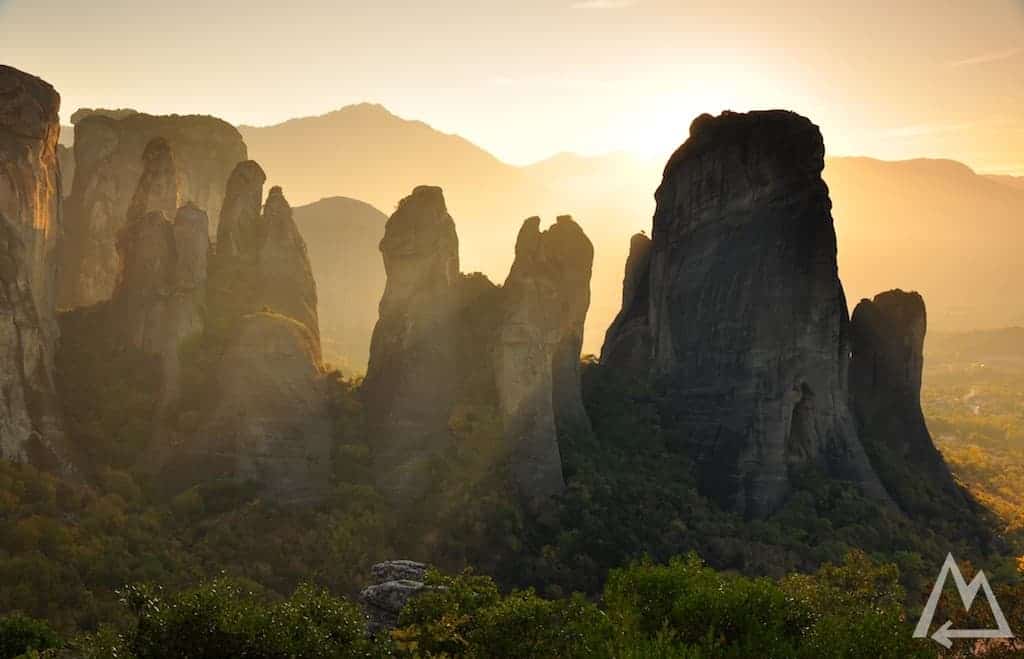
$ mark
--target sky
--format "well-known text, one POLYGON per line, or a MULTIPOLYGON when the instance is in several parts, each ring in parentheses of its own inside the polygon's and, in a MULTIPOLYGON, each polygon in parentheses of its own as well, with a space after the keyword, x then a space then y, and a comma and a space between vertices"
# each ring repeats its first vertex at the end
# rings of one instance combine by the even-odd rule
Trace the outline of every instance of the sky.
POLYGON ((64 120, 78 107, 131 107, 152 113, 211 113, 237 124, 267 125, 364 101, 382 103, 395 113, 468 138, 508 162, 522 165, 566 150, 586 154, 627 151, 647 157, 665 157, 686 137, 689 123, 698 113, 783 107, 803 113, 821 126, 829 154, 886 158, 943 157, 959 160, 982 172, 1024 175, 1024 0, 888 0, 768 2, 761 0, 461 0, 349 2, 345 0, 134 0, 0 0, 0 61, 43 77, 62 93, 64 120))

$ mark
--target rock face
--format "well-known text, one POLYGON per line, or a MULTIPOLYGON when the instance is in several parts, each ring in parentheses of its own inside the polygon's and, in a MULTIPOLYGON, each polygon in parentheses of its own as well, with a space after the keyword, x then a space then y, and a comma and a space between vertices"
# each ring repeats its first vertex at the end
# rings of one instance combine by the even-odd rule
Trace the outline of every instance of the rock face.
POLYGON ((927 322, 924 300, 919 294, 893 290, 860 301, 853 314, 851 324, 852 354, 849 377, 854 410, 863 442, 886 486, 903 509, 914 514, 951 512, 950 504, 961 509, 969 504, 967 498, 956 484, 946 464, 932 442, 921 407, 920 397, 923 363, 923 348, 927 322))
POLYGON ((368 630, 375 635, 382 632, 386 632, 397 627, 401 611, 408 601, 427 588, 424 583, 428 566, 422 563, 406 560, 395 560, 376 564, 371 569, 373 583, 360 592, 360 600, 368 620, 368 630))
POLYGON ((583 327, 590 299, 589 284, 593 258, 593 246, 578 226, 569 216, 561 216, 553 227, 542 233, 539 228, 540 218, 526 219, 517 239, 515 260, 504 286, 503 320, 495 352, 496 386, 507 444, 512 455, 511 468, 516 485, 527 498, 540 501, 564 489, 558 439, 562 435, 590 432, 590 423, 582 404, 579 365, 583 327))
POLYGON ((637 234, 632 237, 625 269, 621 310, 607 330, 600 363, 618 372, 629 374, 645 374, 649 371, 651 355, 651 332, 649 324, 651 239, 643 234, 637 234))
POLYGON ((61 185, 57 155, 59 94, 44 81, 7 66, 0 66, 0 458, 31 462, 47 468, 70 468, 54 386, 54 351, 59 332, 54 313, 55 248, 61 221, 60 207, 61 185))
POLYGON ((127 220, 129 224, 150 212, 161 211, 168 217, 173 217, 179 205, 180 196, 177 170, 171 146, 165 139, 159 137, 153 139, 146 145, 142 158, 143 167, 141 176, 127 211, 127 220))
POLYGON ((369 364, 364 384, 371 435, 376 438, 375 459, 381 487, 392 497, 414 496, 425 487, 426 462, 449 446, 448 421, 458 385, 457 353, 458 349, 454 313, 458 300, 459 269, 458 238, 440 188, 420 186, 402 201, 386 224, 384 237, 380 244, 387 281, 371 343, 369 364))
MULTIPOLYGON (((679 410, 678 426, 695 457, 702 490, 725 506, 751 517, 772 513, 786 499, 793 472, 811 467, 835 478, 856 483, 868 494, 885 500, 887 495, 864 453, 848 403, 849 331, 845 297, 837 274, 836 241, 827 189, 821 178, 825 150, 820 132, 809 120, 789 112, 772 111, 697 117, 691 127, 691 136, 670 159, 657 193, 649 271, 650 370, 667 385, 673 409, 679 410)), ((642 326, 638 309, 624 309, 625 317, 642 326)), ((606 348, 610 360, 616 353, 614 339, 606 348)))
POLYGON ((295 224, 290 207, 279 186, 271 189, 262 213, 260 209, 265 175, 257 163, 249 161, 238 164, 228 182, 218 231, 217 248, 210 268, 210 304, 218 324, 227 329, 242 316, 261 311, 271 311, 299 321, 308 329, 314 341, 315 353, 319 361, 320 348, 316 285, 312 273, 305 243, 295 224))
POLYGON ((143 156, 144 168, 128 211, 128 223, 118 232, 117 249, 120 267, 112 301, 108 307, 110 331, 120 336, 123 342, 145 352, 159 355, 162 367, 161 409, 165 409, 178 394, 180 365, 179 350, 184 340, 202 333, 204 326, 207 262, 210 247, 207 215, 191 202, 177 210, 179 195, 177 183, 179 179, 169 144, 161 138, 155 138, 147 147, 143 156))
POLYGON ((578 225, 565 215, 549 230, 541 232, 539 217, 527 219, 516 244, 516 259, 504 287, 497 288, 481 275, 459 275, 458 237, 439 188, 420 187, 407 197, 387 223, 381 247, 388 278, 373 339, 364 390, 372 435, 378 443, 374 450, 379 487, 398 501, 417 500, 429 486, 430 461, 442 458, 447 450, 459 447, 452 428, 452 416, 460 409, 494 410, 501 423, 503 452, 514 486, 529 503, 540 503, 564 487, 558 444, 559 437, 592 431, 581 399, 579 364, 583 325, 588 307, 593 247, 578 225))
MULTIPOLYGON (((116 236, 127 220, 132 200, 144 168, 144 153, 153 138, 162 137, 173 152, 178 169, 180 200, 191 201, 215 218, 219 217, 226 180, 237 163, 246 159, 246 148, 237 130, 225 122, 211 117, 189 116, 154 116, 133 112, 109 114, 90 112, 76 115, 74 156, 75 160, 74 184, 66 203, 67 216, 61 241, 61 269, 58 304, 62 308, 85 306, 111 298, 117 277, 116 236)), ((173 217, 178 204, 162 204, 167 217, 173 217)))
POLYGON ((319 365, 316 339, 304 324, 278 314, 262 312, 245 316, 240 321, 217 368, 216 383, 216 404, 208 424, 201 430, 200 467, 205 477, 257 483, 269 495, 280 501, 293 503, 317 499, 323 496, 329 484, 333 438, 326 379, 319 365))

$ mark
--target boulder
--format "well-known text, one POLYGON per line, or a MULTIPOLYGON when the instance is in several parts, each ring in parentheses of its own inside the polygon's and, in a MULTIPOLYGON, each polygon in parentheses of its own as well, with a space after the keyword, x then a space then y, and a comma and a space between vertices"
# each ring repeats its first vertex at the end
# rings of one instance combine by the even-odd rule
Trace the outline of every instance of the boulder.
POLYGON ((0 65, 0 457, 60 470, 71 469, 54 382, 54 357, 59 331, 55 316, 56 246, 61 223, 61 181, 57 155, 59 95, 47 82, 10 67, 0 65))
POLYGON ((368 629, 371 634, 385 633, 397 627, 401 611, 408 601, 429 587, 424 584, 426 572, 428 568, 426 564, 405 560, 396 560, 376 564, 371 569, 373 583, 362 590, 359 598, 368 619, 368 629))

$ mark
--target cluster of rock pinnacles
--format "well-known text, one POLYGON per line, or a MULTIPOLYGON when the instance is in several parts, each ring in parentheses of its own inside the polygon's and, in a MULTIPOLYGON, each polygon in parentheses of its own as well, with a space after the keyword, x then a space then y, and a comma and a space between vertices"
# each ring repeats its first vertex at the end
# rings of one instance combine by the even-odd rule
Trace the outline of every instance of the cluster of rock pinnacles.
MULTIPOLYGON (((117 341, 158 356, 162 365, 158 415, 171 415, 179 392, 181 342, 197 336, 219 350, 208 404, 197 427, 179 437, 171 422, 157 434, 164 451, 202 466, 203 477, 253 480, 286 501, 323 496, 331 482, 332 432, 317 318, 317 294, 305 246, 280 187, 262 197, 266 177, 233 127, 212 118, 90 113, 76 119, 75 183, 62 211, 57 93, 47 83, 8 67, 0 67, 0 449, 4 458, 75 470, 54 385, 54 355, 60 337, 56 309, 92 308, 117 341)), ((899 488, 880 478, 864 445, 884 444, 901 459, 921 465, 952 500, 961 496, 925 427, 919 399, 926 310, 920 296, 895 290, 859 304, 851 322, 838 274, 831 204, 822 176, 824 149, 820 131, 810 121, 788 111, 700 116, 664 170, 651 236, 634 236, 625 272, 622 309, 607 333, 600 363, 618 377, 651 381, 661 388, 696 464, 702 490, 728 508, 753 517, 772 513, 788 497, 795 471, 809 468, 857 485, 870 496, 901 504, 899 488)), ((460 272, 457 232, 440 188, 419 187, 397 205, 380 246, 387 275, 363 390, 379 489, 395 501, 413 501, 429 487, 429 465, 452 447, 451 413, 468 399, 490 408, 501 423, 508 477, 525 500, 538 505, 564 488, 559 441, 591 432, 580 386, 580 357, 594 249, 581 227, 566 215, 542 231, 538 217, 525 220, 515 244, 515 260, 503 286, 460 272)))

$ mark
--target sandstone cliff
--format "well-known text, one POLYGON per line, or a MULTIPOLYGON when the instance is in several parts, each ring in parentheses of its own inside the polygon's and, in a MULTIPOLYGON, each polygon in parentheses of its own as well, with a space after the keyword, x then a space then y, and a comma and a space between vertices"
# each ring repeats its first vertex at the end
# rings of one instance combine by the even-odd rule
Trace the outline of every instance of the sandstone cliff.
POLYGON ((119 231, 116 245, 120 264, 112 301, 107 307, 110 314, 109 331, 127 345, 159 356, 162 367, 161 409, 165 410, 177 395, 180 366, 178 350, 186 339, 200 335, 204 329, 205 293, 209 247, 208 218, 204 212, 191 203, 178 208, 180 178, 170 146, 163 138, 154 138, 143 153, 144 167, 128 212, 127 224, 119 231))
MULTIPOLYGON (((98 112, 77 115, 74 146, 75 170, 74 183, 66 204, 67 217, 61 239, 61 269, 58 304, 63 308, 86 306, 111 298, 117 275, 116 236, 127 220, 132 199, 143 171, 145 147, 156 137, 164 138, 174 154, 180 179, 181 201, 191 201, 215 218, 219 217, 226 180, 238 161, 246 160, 246 148, 237 130, 228 124, 212 117, 190 116, 154 116, 138 113, 120 113, 110 117, 98 112)), ((172 217, 176 208, 163 208, 168 217, 172 217)))
POLYGON ((196 476, 255 483, 268 495, 282 502, 292 503, 318 499, 327 491, 331 474, 333 438, 326 379, 319 365, 317 341, 304 324, 278 314, 262 312, 244 316, 235 326, 236 330, 218 363, 214 380, 215 402, 208 421, 198 433, 198 449, 194 452, 196 476))
POLYGON ((395 500, 414 500, 429 487, 431 461, 443 461, 448 450, 462 451, 456 428, 460 415, 473 408, 472 416, 498 415, 503 436, 499 459, 508 469, 512 484, 529 503, 539 503, 564 488, 558 437, 590 432, 590 424, 581 400, 579 364, 583 325, 589 303, 589 285, 594 249, 578 225, 565 215, 552 227, 541 233, 539 218, 529 218, 521 229, 515 251, 516 259, 503 288, 496 287, 481 275, 459 275, 458 237, 439 188, 419 187, 401 203, 387 224, 381 247, 388 278, 373 339, 367 377, 364 385, 379 486, 395 500))
POLYGON ((935 447, 925 422, 920 399, 924 344, 927 322, 924 300, 919 294, 892 290, 861 301, 853 313, 851 324, 852 352, 849 376, 853 406, 862 440, 885 485, 902 508, 913 514, 951 514, 970 505, 966 496, 955 482, 944 460, 935 447))
MULTIPOLYGON (((679 428, 695 458, 702 490, 725 506, 750 516, 763 516, 775 510, 786 499, 793 473, 809 467, 834 478, 854 482, 870 495, 883 499, 887 496, 865 454, 847 403, 848 313, 837 271, 836 242, 827 188, 821 178, 825 150, 819 129, 806 119, 790 112, 771 111, 698 117, 692 124, 690 137, 670 159, 657 192, 649 273, 650 370, 666 383, 679 428)), ((625 316, 642 326, 642 312, 624 309, 625 316)), ((614 339, 606 350, 612 359, 614 339)))
POLYGON ((31 462, 47 468, 70 468, 54 384, 54 351, 59 332, 54 315, 55 248, 61 220, 60 208, 61 186, 57 154, 59 94, 44 81, 7 66, 0 66, 0 458, 31 462))
POLYGON ((319 326, 317 312, 317 294, 305 243, 294 221, 291 209, 279 187, 271 188, 261 214, 261 201, 265 175, 257 162, 247 161, 237 165, 227 183, 225 198, 217 233, 217 246, 211 262, 209 283, 211 318, 216 330, 230 330, 231 325, 244 315, 267 310, 289 317, 305 325, 313 337, 317 359, 320 354, 319 326))
POLYGON ((370 356, 364 386, 371 435, 375 438, 375 460, 379 486, 390 496, 401 498, 424 490, 428 460, 444 451, 450 444, 448 421, 458 385, 456 328, 454 322, 459 280, 458 238, 440 188, 421 186, 400 202, 397 210, 386 223, 384 237, 380 244, 387 280, 370 346, 370 356))
POLYGON ((503 288, 503 319, 495 352, 496 385, 513 478, 521 493, 529 499, 542 500, 561 491, 564 487, 558 437, 590 433, 590 424, 582 402, 579 371, 583 328, 590 297, 589 285, 593 258, 593 247, 578 225, 569 216, 561 216, 555 225, 541 233, 540 218, 526 219, 517 239, 514 262, 503 288))

